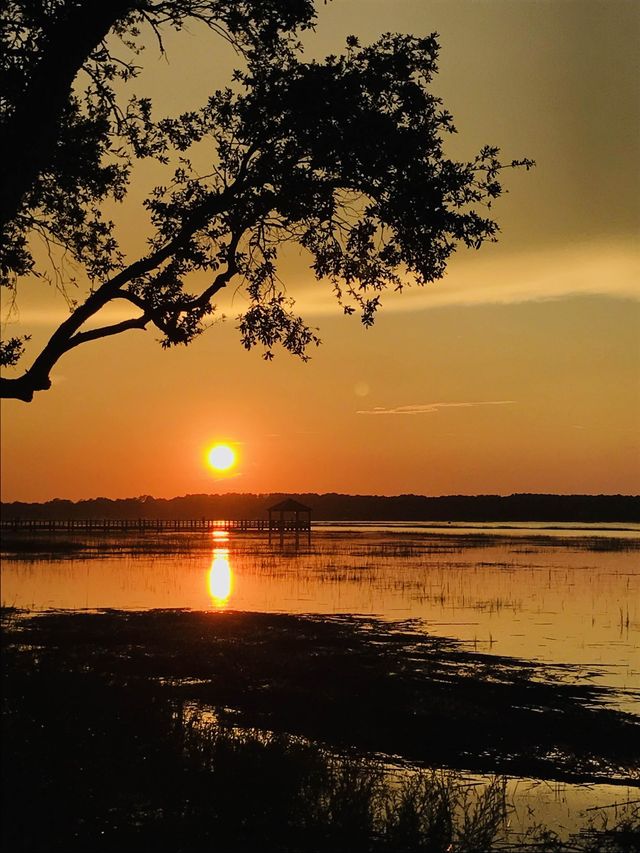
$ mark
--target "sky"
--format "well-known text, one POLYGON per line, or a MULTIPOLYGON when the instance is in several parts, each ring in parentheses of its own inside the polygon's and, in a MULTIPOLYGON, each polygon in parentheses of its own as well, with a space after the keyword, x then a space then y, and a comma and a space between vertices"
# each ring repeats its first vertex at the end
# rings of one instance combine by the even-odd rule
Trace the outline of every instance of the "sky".
MULTIPOLYGON (((53 372, 53 387, 29 404, 5 400, 2 405, 2 500, 29 500, 225 492, 312 492, 458 494, 530 492, 637 494, 640 490, 640 58, 640 6, 633 0, 337 0, 318 6, 318 30, 304 39, 309 57, 338 52, 351 32, 366 44, 387 31, 441 35, 440 72, 431 86, 452 114, 459 132, 447 151, 453 156, 470 159, 483 144, 499 144, 506 160, 524 156, 536 159, 536 169, 506 175, 507 194, 494 207, 501 230, 499 244, 457 253, 440 283, 384 298, 374 328, 364 330, 356 317, 344 317, 325 285, 315 282, 302 257, 290 252, 280 273, 305 318, 320 329, 321 345, 306 364, 281 351, 272 363, 242 349, 233 318, 243 303, 232 291, 222 305, 230 320, 217 323, 188 347, 162 351, 153 332, 134 332, 82 346, 64 356, 53 372), (208 447, 227 441, 238 453, 238 465, 226 475, 216 474, 205 464, 208 447)), ((152 94, 161 113, 195 107, 226 80, 235 61, 223 44, 194 26, 167 39, 165 60, 150 39, 136 91, 152 94)), ((9 336, 30 331, 33 356, 65 315, 65 302, 43 282, 27 280, 20 284, 18 309, 4 329, 9 336)), ((125 248, 133 254, 144 244, 148 223, 139 203, 158 175, 147 164, 137 172, 128 201, 111 211, 118 219, 125 248)))

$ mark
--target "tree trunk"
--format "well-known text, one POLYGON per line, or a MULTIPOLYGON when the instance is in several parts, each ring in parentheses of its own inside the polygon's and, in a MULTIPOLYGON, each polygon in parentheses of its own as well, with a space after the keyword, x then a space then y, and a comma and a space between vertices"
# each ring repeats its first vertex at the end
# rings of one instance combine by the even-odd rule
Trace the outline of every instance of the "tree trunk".
POLYGON ((39 175, 49 166, 54 158, 60 123, 72 89, 73 82, 87 58, 106 36, 113 25, 140 4, 140 0, 85 0, 80 4, 70 3, 61 10, 45 37, 42 57, 29 76, 29 83, 17 104, 14 112, 0 134, 0 157, 4 165, 0 182, 0 229, 4 227, 15 218, 25 194, 32 188, 39 175))

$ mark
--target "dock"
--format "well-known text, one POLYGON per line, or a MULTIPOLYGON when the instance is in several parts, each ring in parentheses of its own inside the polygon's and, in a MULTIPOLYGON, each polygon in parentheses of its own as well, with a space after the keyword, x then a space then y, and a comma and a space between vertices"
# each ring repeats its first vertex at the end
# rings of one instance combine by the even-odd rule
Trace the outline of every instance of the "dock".
POLYGON ((170 532, 204 532, 213 531, 236 532, 310 532, 311 522, 307 519, 274 519, 270 521, 266 519, 156 519, 141 518, 137 519, 22 519, 0 520, 0 532, 31 533, 81 533, 170 532))

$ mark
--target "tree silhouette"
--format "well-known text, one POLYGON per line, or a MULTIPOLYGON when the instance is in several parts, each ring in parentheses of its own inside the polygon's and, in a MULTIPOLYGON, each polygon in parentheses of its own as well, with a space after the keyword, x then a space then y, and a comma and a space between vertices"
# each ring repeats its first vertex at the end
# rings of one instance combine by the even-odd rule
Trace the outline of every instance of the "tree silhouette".
MULTIPOLYGON (((484 147, 470 163, 447 159, 442 139, 455 131, 451 116, 428 88, 437 68, 438 38, 387 34, 367 48, 350 36, 343 54, 312 62, 303 62, 299 33, 314 26, 313 0, 12 0, 8 0, 0 17, 0 135, 3 167, 0 190, 0 281, 15 299, 18 281, 25 275, 47 276, 31 255, 31 241, 36 234, 80 264, 89 282, 84 300, 70 302, 70 314, 21 376, 0 379, 1 395, 30 402, 35 391, 49 389, 51 369, 65 352, 92 340, 154 325, 161 333, 163 346, 189 343, 216 313, 211 299, 235 277, 248 296, 248 308, 237 320, 243 346, 263 345, 266 359, 277 344, 303 358, 319 338, 296 312, 277 275, 278 254, 284 243, 295 242, 307 251, 315 276, 328 282, 346 313, 359 312, 364 325, 372 324, 382 290, 437 281, 458 244, 478 248, 499 230, 486 209, 501 192, 500 173, 504 168, 533 165, 528 159, 502 164, 497 147, 484 147), (163 34, 195 19, 234 45, 243 62, 226 89, 215 91, 200 109, 169 118, 155 118, 149 98, 122 98, 121 90, 140 70, 133 60, 150 30, 163 50, 163 34), (154 230, 146 254, 130 261, 117 246, 114 224, 101 212, 104 201, 125 199, 135 162, 155 158, 168 172, 166 185, 156 187, 144 203, 154 230), (85 325, 116 299, 130 305, 131 319, 101 326, 85 325), (189 160, 190 149, 199 143, 210 150, 210 171, 201 176, 189 160), (207 285, 193 293, 193 273, 207 274, 207 285)), ((6 366, 18 363, 26 340, 13 337, 2 343, 0 363, 6 366)))

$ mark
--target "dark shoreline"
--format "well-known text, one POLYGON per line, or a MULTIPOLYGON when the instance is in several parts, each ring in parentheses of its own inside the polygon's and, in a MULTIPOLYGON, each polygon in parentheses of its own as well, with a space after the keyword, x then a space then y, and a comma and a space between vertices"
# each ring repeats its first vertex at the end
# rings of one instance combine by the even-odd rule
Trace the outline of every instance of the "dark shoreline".
POLYGON ((356 616, 317 617, 224 611, 213 613, 173 610, 27 613, 9 609, 3 611, 3 842, 11 853, 55 851, 284 851, 485 851, 632 851, 640 838, 640 810, 632 804, 605 830, 587 826, 565 843, 539 824, 525 838, 509 835, 505 775, 589 784, 638 785, 640 798, 640 718, 603 706, 608 690, 572 682, 573 667, 551 666, 469 652, 450 639, 427 636, 415 621, 392 623, 356 616), (411 773, 389 782, 384 767, 390 763, 411 773), (464 773, 499 774, 471 786, 464 773))
POLYGON ((571 495, 549 494, 471 495, 430 496, 410 494, 393 496, 302 493, 291 494, 277 493, 264 494, 228 493, 191 495, 167 499, 148 496, 119 499, 98 498, 75 501, 56 499, 44 503, 4 502, 0 506, 3 521, 37 519, 193 519, 200 518, 250 519, 266 518, 267 507, 291 497, 311 508, 313 521, 322 521, 527 522, 640 523, 640 495, 571 495))
POLYGON ((570 683, 574 667, 553 666, 467 651, 453 640, 428 636, 412 621, 394 624, 357 616, 318 617, 236 612, 202 613, 195 611, 147 611, 49 612, 31 617, 16 611, 5 612, 5 655, 13 672, 14 689, 21 669, 32 657, 35 667, 80 678, 86 672, 133 690, 143 684, 164 701, 196 702, 219 709, 231 709, 229 720, 244 727, 256 726, 342 746, 356 746, 361 752, 399 755, 415 763, 483 773, 504 773, 573 782, 635 784, 640 780, 640 718, 603 706, 609 691, 591 685, 570 683))

